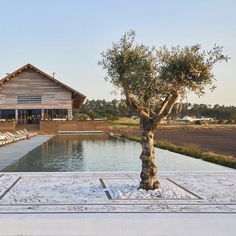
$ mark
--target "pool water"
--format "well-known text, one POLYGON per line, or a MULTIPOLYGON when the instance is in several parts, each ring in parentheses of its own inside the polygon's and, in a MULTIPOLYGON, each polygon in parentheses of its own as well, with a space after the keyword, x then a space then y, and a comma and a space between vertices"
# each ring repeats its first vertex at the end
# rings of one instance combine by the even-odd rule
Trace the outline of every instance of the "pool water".
MULTIPOLYGON (((100 171, 139 171, 141 168, 141 161, 139 158, 141 151, 141 146, 139 143, 123 139, 116 138, 103 135, 58 135, 49 140, 29 153, 13 164, 7 167, 4 171, 31 172, 69 172, 100 171)), ((159 170, 164 171, 232 171, 232 169, 182 155, 156 148, 156 159, 159 170)))

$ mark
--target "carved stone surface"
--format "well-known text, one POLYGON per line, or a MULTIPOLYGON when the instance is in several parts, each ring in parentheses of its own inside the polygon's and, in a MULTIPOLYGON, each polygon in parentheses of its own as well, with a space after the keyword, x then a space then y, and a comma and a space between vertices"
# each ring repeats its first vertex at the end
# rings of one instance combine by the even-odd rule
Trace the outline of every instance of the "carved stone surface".
POLYGON ((230 172, 159 172, 159 179, 163 189, 152 191, 138 191, 137 188, 139 181, 139 173, 120 173, 116 172, 110 173, 98 173, 100 172, 89 173, 0 173, 0 214, 5 213, 9 214, 14 213, 78 213, 113 213, 117 212, 130 213, 168 213, 172 212, 179 213, 227 213, 236 214, 236 171, 230 172))

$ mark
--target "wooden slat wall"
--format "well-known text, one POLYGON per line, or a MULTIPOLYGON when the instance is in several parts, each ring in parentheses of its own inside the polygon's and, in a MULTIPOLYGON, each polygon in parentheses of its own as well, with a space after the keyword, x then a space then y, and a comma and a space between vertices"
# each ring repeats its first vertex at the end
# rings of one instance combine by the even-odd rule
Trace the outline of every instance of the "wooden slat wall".
POLYGON ((1 121, 0 124, 0 132, 4 133, 5 132, 14 132, 15 130, 15 121, 9 121, 11 122, 5 121, 1 121))
POLYGON ((40 121, 40 131, 43 133, 47 133, 49 134, 54 133, 54 134, 59 132, 57 131, 103 131, 104 133, 108 133, 109 131, 109 127, 107 121, 103 121, 105 120, 101 121, 40 121))
POLYGON ((60 85, 52 81, 40 74, 31 69, 27 69, 20 73, 15 76, 15 77, 4 83, 0 87, 0 109, 48 109, 52 108, 57 109, 72 109, 72 93, 60 85), (42 104, 17 104, 17 95, 30 96, 42 96, 42 104))

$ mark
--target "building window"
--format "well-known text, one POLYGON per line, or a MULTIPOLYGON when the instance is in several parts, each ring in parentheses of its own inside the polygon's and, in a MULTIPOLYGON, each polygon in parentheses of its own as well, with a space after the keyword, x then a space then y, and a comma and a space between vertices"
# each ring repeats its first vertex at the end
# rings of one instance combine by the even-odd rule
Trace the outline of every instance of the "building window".
POLYGON ((10 120, 15 119, 15 110, 0 110, 0 120, 3 120, 1 119, 6 120, 10 120))
POLYGON ((45 109, 44 112, 44 119, 46 120, 61 119, 67 119, 68 111, 69 110, 63 109, 45 109))
POLYGON ((35 104, 42 103, 42 96, 17 96, 17 104, 33 104, 31 103, 35 104))
POLYGON ((41 110, 39 109, 19 109, 18 112, 18 124, 38 124, 41 119, 41 110))

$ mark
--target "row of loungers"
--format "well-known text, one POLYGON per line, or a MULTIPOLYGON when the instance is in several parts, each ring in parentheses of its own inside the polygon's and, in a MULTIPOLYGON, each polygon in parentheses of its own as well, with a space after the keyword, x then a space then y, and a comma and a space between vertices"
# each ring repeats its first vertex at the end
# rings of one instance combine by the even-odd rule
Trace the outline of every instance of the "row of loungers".
POLYGON ((37 132, 28 132, 25 128, 24 130, 20 130, 15 132, 9 132, 1 133, 0 131, 0 146, 6 145, 11 143, 26 139, 28 139, 32 137, 37 135, 37 132))

